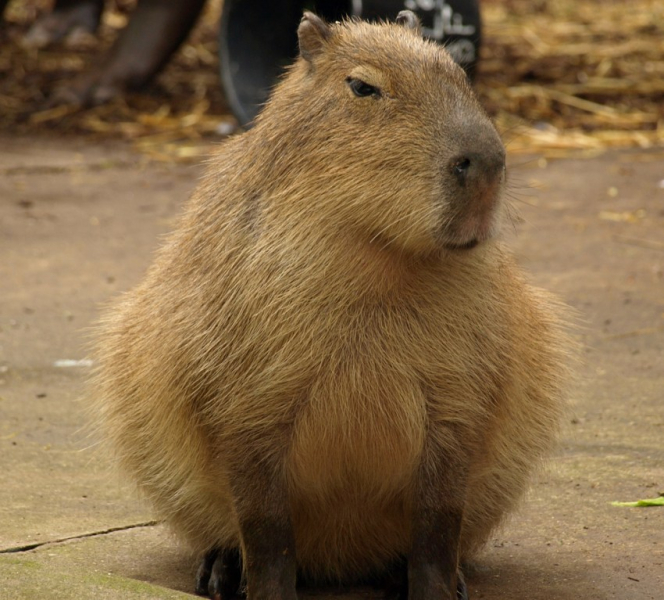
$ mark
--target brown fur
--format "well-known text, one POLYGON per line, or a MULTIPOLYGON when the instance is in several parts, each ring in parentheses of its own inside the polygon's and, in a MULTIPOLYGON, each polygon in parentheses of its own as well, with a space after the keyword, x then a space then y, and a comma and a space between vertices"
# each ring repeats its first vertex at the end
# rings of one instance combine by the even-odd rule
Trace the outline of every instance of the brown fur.
POLYGON ((481 180, 468 206, 459 204, 446 166, 464 144, 503 147, 460 70, 443 50, 400 25, 347 22, 331 25, 327 36, 301 28, 306 50, 280 84, 252 130, 223 144, 174 232, 159 253, 144 282, 124 297, 102 323, 97 388, 106 432, 122 462, 167 521, 196 551, 242 545, 238 516, 263 493, 248 484, 239 495, 233 477, 263 463, 286 481, 287 511, 292 521, 298 567, 314 575, 347 578, 381 567, 411 548, 413 499, 419 465, 429 445, 468 457, 468 482, 458 491, 465 499, 460 547, 462 558, 473 555, 523 493, 533 469, 552 445, 563 404, 565 339, 555 315, 558 309, 546 294, 525 283, 508 252, 495 237, 502 211, 499 184, 481 180), (354 97, 345 80, 350 75, 379 86, 387 96, 379 100, 354 97), (483 242, 471 250, 451 249, 474 236, 483 242))

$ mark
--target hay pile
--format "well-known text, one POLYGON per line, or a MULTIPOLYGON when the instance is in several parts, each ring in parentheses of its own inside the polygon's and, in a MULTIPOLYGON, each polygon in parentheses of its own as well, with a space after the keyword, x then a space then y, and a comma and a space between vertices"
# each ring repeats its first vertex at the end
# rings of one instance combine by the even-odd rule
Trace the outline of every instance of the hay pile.
POLYGON ((480 96, 503 130, 515 132, 510 148, 512 152, 542 150, 550 154, 572 150, 600 151, 608 147, 648 147, 664 145, 664 3, 656 0, 484 0, 483 9, 486 32, 481 64, 482 80, 477 84, 480 96))
MULTIPOLYGON (((610 147, 641 147, 664 146, 664 4, 659 0, 481 0, 485 37, 476 87, 484 104, 505 133, 511 152, 542 152, 548 155, 601 151, 610 147)), ((199 26, 162 75, 144 92, 131 94, 107 105, 86 109, 67 107, 46 108, 49 90, 95 64, 95 60, 110 44, 129 16, 133 0, 116 0, 114 10, 106 11, 100 35, 40 51, 22 48, 20 40, 37 14, 50 4, 44 0, 14 0, 0 35, 0 130, 16 133, 71 133, 132 139, 142 151, 166 160, 189 159, 203 152, 201 139, 226 132, 233 123, 219 87, 216 35, 220 0, 212 0, 199 26)))

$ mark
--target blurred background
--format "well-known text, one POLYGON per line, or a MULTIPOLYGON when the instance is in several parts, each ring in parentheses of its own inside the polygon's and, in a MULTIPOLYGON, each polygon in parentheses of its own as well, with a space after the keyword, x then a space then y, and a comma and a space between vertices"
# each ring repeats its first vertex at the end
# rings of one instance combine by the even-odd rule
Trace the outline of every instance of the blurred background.
MULTIPOLYGON (((481 0, 483 38, 475 85, 482 102, 504 133, 511 152, 541 152, 551 157, 573 153, 593 154, 614 147, 650 147, 664 144, 664 1, 650 0, 481 0)), ((215 138, 233 131, 236 125, 222 91, 219 74, 218 37, 222 0, 210 0, 190 36, 162 71, 147 87, 85 110, 69 104, 49 104, 50 93, 58 85, 94 68, 131 17, 136 0, 111 0, 106 3, 97 35, 78 33, 39 49, 39 41, 25 42, 32 25, 52 9, 52 0, 8 0, 0 33, 0 129, 8 133, 49 133, 55 135, 85 135, 132 140, 138 150, 161 160, 194 160, 207 152, 204 138, 215 138)))

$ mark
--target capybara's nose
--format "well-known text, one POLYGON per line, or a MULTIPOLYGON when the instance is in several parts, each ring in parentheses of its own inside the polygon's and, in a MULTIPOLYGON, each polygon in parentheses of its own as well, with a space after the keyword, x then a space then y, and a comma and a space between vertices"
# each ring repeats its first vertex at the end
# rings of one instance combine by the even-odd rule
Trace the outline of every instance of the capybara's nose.
POLYGON ((467 151, 459 153, 450 160, 449 165, 450 170, 461 186, 471 188, 478 185, 482 187, 495 185, 502 179, 505 169, 505 153, 502 146, 492 145, 493 147, 476 151, 467 151))
POLYGON ((447 226, 455 243, 464 245, 475 240, 481 241, 489 237, 494 228, 496 212, 501 199, 501 192, 505 176, 505 150, 499 135, 489 120, 478 119, 471 128, 466 120, 460 134, 456 137, 456 146, 453 153, 448 154, 444 166, 448 183, 452 185, 453 192, 450 197, 451 216, 447 226))

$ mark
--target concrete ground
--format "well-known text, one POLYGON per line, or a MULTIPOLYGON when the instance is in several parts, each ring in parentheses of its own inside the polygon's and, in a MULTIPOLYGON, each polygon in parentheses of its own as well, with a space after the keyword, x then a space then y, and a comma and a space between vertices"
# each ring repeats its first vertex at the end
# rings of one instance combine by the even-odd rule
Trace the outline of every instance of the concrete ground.
MULTIPOLYGON (((99 314, 99 305, 140 280, 161 234, 169 229, 180 206, 195 185, 202 167, 149 163, 123 145, 77 140, 1 138, 0 146, 0 599, 128 599, 187 598, 192 589, 196 560, 159 525, 129 487, 114 476, 108 457, 94 451, 97 441, 88 429, 82 396, 89 367, 85 360, 89 326, 99 314)), ((578 311, 577 334, 585 346, 563 442, 546 472, 536 481, 520 512, 493 538, 468 578, 471 598, 489 600, 650 600, 664 596, 664 508, 617 508, 610 501, 657 497, 664 487, 664 150, 612 152, 596 158, 555 160, 511 158, 510 196, 525 220, 504 232, 535 282, 555 292, 578 311)))

